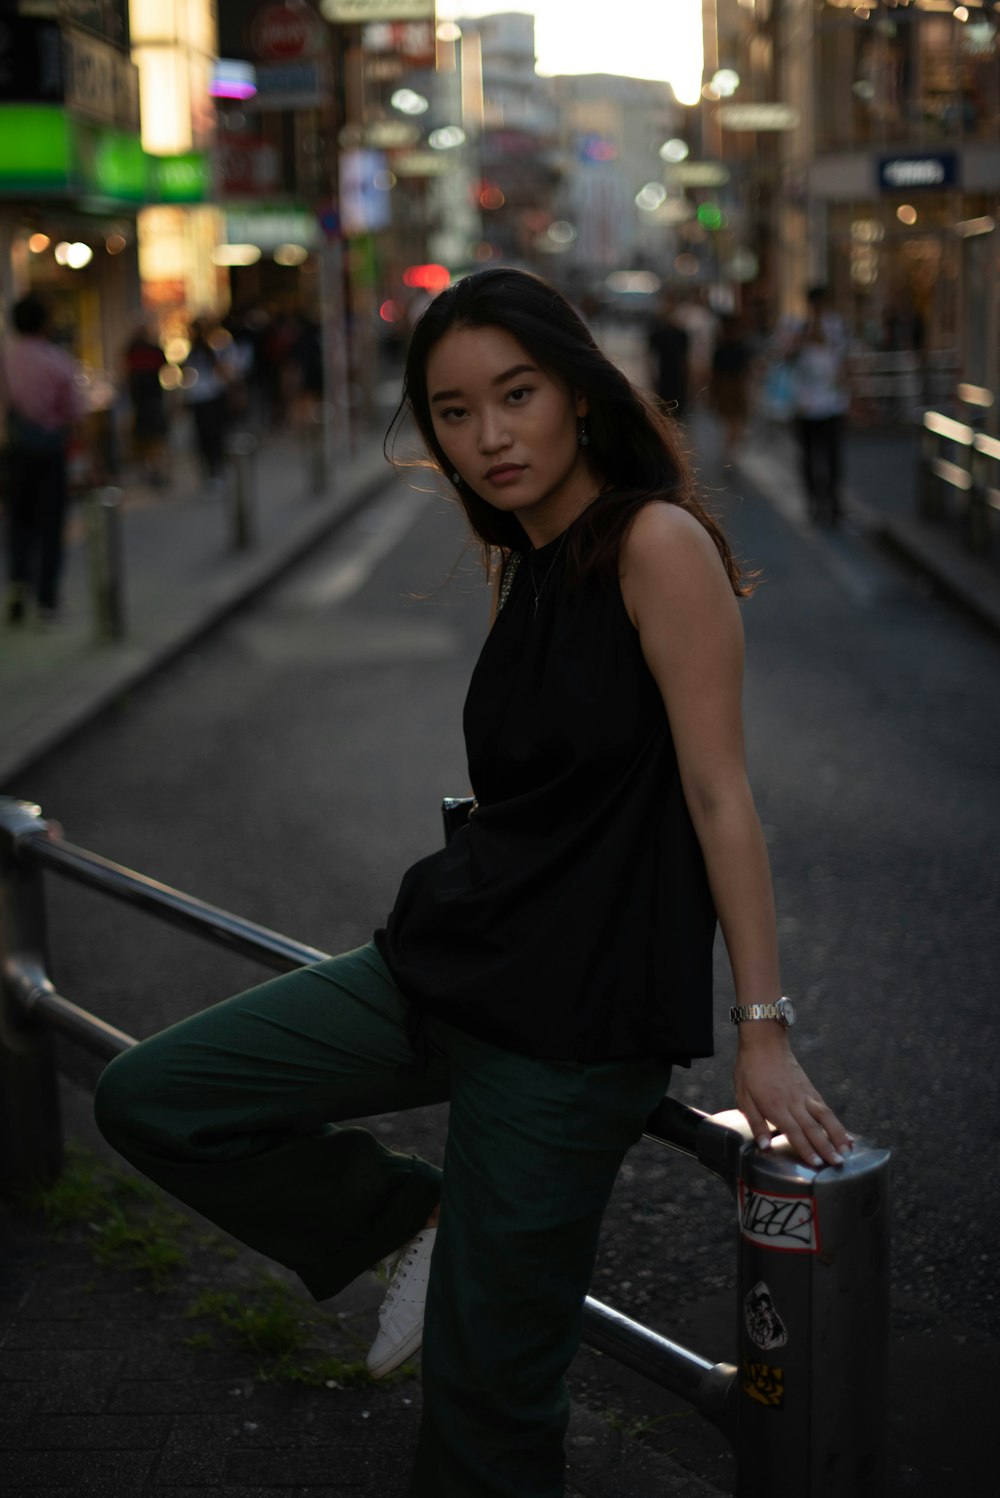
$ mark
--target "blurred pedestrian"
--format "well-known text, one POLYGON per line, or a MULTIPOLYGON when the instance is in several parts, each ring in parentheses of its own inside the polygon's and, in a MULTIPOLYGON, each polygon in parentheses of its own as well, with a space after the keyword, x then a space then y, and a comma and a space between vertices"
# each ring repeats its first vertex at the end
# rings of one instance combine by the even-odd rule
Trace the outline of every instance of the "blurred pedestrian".
POLYGON ((730 313, 722 318, 712 360, 710 398, 711 404, 723 427, 724 462, 732 463, 737 447, 744 441, 749 411, 749 380, 753 359, 750 347, 743 335, 739 319, 730 313))
POLYGON ((218 349, 215 335, 218 325, 208 319, 195 319, 190 326, 190 349, 182 365, 182 388, 184 401, 191 413, 194 424, 198 449, 205 474, 213 485, 220 483, 225 463, 225 440, 228 423, 228 371, 218 349))
POLYGON ((682 419, 686 414, 689 394, 690 334, 676 320, 676 300, 668 296, 662 302, 648 338, 653 390, 667 406, 671 415, 682 419))
POLYGON ((48 304, 31 293, 15 303, 11 315, 13 330, 0 347, 0 406, 6 425, 7 489, 6 495, 9 579, 5 618, 11 625, 23 622, 33 593, 41 620, 57 618, 69 491, 67 463, 72 430, 88 413, 80 369, 75 359, 47 337, 51 326, 48 304))
POLYGON ((126 348, 124 358, 126 380, 132 415, 132 452, 134 460, 142 465, 149 483, 154 487, 163 487, 168 483, 167 456, 168 416, 164 390, 160 378, 167 361, 151 321, 144 321, 136 330, 126 348))
POLYGON ((675 321, 689 334, 689 406, 695 406, 703 399, 710 382, 712 356, 717 332, 717 321, 715 315, 698 292, 693 292, 680 299, 673 314, 675 321))
POLYGON ((822 296, 811 295, 808 318, 794 345, 791 368, 796 431, 800 449, 801 470, 811 519, 835 528, 841 517, 842 448, 846 416, 850 406, 850 387, 847 363, 847 343, 828 313, 822 296))
POLYGON ((672 423, 604 354, 555 288, 525 272, 496 268, 467 277, 438 296, 413 331, 403 396, 435 469, 453 486, 495 584, 491 625, 465 700, 466 739, 477 807, 448 844, 408 869, 387 922, 368 946, 280 977, 183 1021, 115 1059, 97 1085, 96 1113, 104 1135, 140 1169, 241 1239, 296 1270, 319 1299, 329 1297, 388 1254, 396 1260, 367 1367, 381 1378, 423 1347, 423 1413, 409 1498, 560 1498, 565 1486, 566 1370, 577 1350, 603 1213, 621 1161, 668 1085, 672 1066, 711 1052, 712 949, 718 910, 737 989, 736 1098, 762 1148, 779 1132, 811 1167, 843 1164, 851 1139, 793 1058, 787 1031, 795 1013, 781 992, 768 854, 745 775, 740 710, 742 632, 737 599, 748 591, 725 536, 701 504, 672 423), (444 1169, 386 1146, 349 1119, 450 1100, 444 1169))

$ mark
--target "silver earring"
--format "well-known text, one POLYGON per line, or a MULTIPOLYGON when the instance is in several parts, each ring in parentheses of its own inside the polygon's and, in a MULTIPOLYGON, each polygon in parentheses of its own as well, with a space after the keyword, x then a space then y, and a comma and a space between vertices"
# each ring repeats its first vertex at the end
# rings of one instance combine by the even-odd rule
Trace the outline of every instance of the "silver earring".
POLYGON ((456 469, 452 472, 451 477, 453 483, 457 488, 462 484, 461 476, 456 469))
POLYGON ((590 438, 585 418, 581 417, 578 422, 578 445, 582 448, 587 447, 590 442, 590 438))

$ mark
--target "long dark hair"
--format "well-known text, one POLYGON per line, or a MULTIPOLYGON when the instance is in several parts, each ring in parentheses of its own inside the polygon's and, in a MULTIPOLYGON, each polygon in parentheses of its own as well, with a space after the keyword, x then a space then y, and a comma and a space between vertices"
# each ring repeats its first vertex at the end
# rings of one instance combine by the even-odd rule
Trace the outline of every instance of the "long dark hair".
MULTIPOLYGON (((402 399, 386 438, 387 448, 404 413, 409 410, 436 468, 450 480, 452 467, 435 437, 425 376, 430 353, 441 338, 454 328, 499 327, 513 336, 545 372, 588 400, 589 462, 607 485, 573 526, 568 551, 569 566, 578 580, 592 574, 616 578, 621 544, 635 514, 651 499, 669 500, 692 513, 711 534, 738 597, 750 592, 723 531, 698 498, 690 466, 670 418, 651 397, 635 387, 603 353, 580 317, 554 286, 532 273, 502 267, 487 269, 464 278, 437 296, 415 325, 407 353, 402 399)), ((497 510, 463 482, 455 487, 489 570, 497 548, 502 555, 530 549, 530 543, 515 514, 497 510)))

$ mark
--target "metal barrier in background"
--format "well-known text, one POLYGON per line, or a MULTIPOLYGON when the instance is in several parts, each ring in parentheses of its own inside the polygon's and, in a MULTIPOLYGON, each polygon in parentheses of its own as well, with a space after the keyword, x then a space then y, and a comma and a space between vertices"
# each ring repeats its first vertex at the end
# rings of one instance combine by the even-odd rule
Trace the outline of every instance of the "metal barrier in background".
POLYGON ((119 640, 125 636, 124 563, 122 532, 122 491, 118 487, 106 486, 95 490, 89 497, 86 506, 86 520, 93 602, 95 630, 99 640, 119 640))
POLYGON ((258 445, 256 436, 251 432, 239 431, 231 434, 227 441, 227 451, 232 467, 230 486, 234 550, 248 550, 255 546, 257 538, 255 467, 258 445))
POLYGON ((918 504, 920 516, 931 521, 951 521, 957 524, 968 547, 979 554, 987 552, 994 546, 1000 530, 1000 441, 970 425, 935 411, 927 411, 923 417, 918 504))
MULTIPOLYGON (((780 1141, 760 1152, 738 1112, 709 1116, 667 1097, 647 1122, 646 1136, 683 1153, 723 1180, 737 1199, 738 1365, 713 1363, 588 1296, 584 1317, 584 1341, 688 1401, 723 1431, 736 1453, 736 1498, 880 1498, 884 1490, 888 1326, 889 1152, 859 1143, 844 1167, 813 1170, 801 1164, 780 1141)), ((65 1033, 95 1054, 109 1060, 136 1042, 57 992, 49 977, 43 875, 46 868, 285 972, 328 955, 219 909, 68 843, 43 821, 37 805, 0 797, 0 1192, 54 1177, 61 1167, 62 1147, 53 1033, 65 1033)))

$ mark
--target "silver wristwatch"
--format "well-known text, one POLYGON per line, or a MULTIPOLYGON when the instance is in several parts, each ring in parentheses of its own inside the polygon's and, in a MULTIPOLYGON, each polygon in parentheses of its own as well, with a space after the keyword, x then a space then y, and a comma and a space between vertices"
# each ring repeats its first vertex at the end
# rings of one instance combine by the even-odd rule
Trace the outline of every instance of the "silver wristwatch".
POLYGON ((796 1015, 792 1001, 786 997, 781 997, 774 1003, 741 1005, 730 1007, 730 1018, 733 1023, 740 1024, 747 1021, 764 1020, 776 1020, 787 1028, 795 1023, 796 1015))

